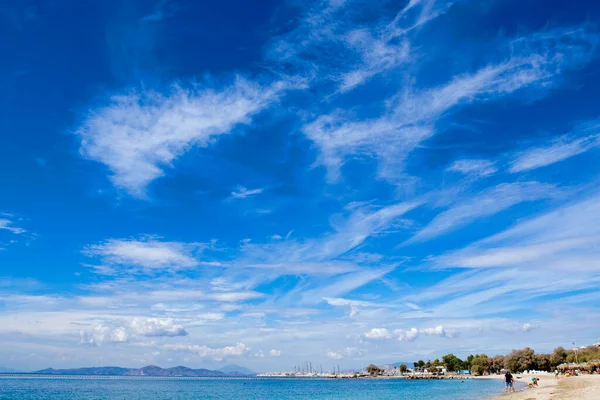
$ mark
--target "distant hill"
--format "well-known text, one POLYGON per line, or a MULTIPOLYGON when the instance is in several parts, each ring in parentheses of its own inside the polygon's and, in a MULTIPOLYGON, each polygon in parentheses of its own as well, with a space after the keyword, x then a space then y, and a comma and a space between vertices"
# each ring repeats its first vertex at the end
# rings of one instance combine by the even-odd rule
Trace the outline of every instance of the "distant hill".
POLYGON ((131 368, 113 367, 115 366, 66 369, 56 369, 50 368, 33 372, 33 374, 56 375, 84 375, 107 376, 150 376, 173 377, 216 377, 239 376, 254 375, 253 372, 242 367, 236 366, 227 366, 228 371, 201 369, 194 369, 183 366, 179 366, 168 368, 163 368, 151 365, 139 369, 131 368))
POLYGON ((12 369, 1 367, 0 368, 0 373, 14 373, 18 371, 12 369))
POLYGON ((253 371, 247 368, 237 365, 232 364, 221 368, 218 370, 226 374, 232 375, 247 376, 252 376, 257 374, 253 371))
POLYGON ((402 364, 406 365, 407 367, 412 368, 414 363, 415 362, 397 362, 395 363, 389 364, 389 365, 394 367, 398 367, 402 364))

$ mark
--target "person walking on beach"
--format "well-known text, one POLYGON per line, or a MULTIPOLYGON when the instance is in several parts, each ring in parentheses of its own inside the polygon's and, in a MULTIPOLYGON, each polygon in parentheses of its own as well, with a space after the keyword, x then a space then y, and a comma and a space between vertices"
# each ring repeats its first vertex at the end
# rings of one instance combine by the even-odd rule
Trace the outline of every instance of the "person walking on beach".
POLYGON ((505 375, 505 381, 506 389, 505 391, 506 393, 513 392, 515 391, 514 386, 514 380, 512 375, 509 370, 508 370, 505 375))
POLYGON ((555 369, 554 373, 555 377, 555 379, 559 379, 559 373, 558 369, 555 369))

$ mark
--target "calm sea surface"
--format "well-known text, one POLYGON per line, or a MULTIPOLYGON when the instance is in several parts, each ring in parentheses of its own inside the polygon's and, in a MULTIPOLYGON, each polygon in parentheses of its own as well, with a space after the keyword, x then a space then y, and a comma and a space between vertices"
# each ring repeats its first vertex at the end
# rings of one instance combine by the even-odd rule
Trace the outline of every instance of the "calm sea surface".
POLYGON ((334 399, 347 400, 362 399, 393 400, 406 399, 417 400, 421 399, 454 400, 480 399, 490 397, 504 391, 501 380, 467 380, 462 383, 458 381, 439 380, 425 381, 408 381, 399 379, 377 380, 288 379, 282 378, 246 379, 155 380, 149 379, 132 380, 87 379, 64 379, 0 378, 0 399, 5 400, 51 400, 138 400, 159 399, 164 400, 219 399, 246 399, 250 400, 265 399, 285 400, 290 399, 334 399))

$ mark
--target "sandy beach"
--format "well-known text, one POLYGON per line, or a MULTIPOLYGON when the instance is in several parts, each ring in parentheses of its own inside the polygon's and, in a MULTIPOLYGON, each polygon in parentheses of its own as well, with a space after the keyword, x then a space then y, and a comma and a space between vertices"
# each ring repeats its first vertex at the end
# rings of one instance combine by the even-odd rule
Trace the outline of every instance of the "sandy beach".
MULTIPOLYGON (((600 375, 583 375, 575 377, 568 377, 562 376, 557 380, 551 375, 535 375, 540 379, 538 388, 524 389, 518 392, 498 395, 494 400, 506 399, 517 400, 594 400, 600 399, 600 375)), ((525 383, 530 381, 532 375, 517 375, 521 377, 520 381, 525 383)))

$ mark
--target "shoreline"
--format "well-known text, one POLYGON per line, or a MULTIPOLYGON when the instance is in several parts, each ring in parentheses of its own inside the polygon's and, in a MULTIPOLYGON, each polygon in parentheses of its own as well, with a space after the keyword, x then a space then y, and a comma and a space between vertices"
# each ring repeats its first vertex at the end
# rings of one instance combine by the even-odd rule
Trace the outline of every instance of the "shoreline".
POLYGON ((430 375, 407 375, 377 375, 373 376, 365 374, 358 375, 355 373, 342 374, 310 373, 289 373, 269 373, 257 374, 256 376, 260 378, 305 378, 342 379, 395 379, 418 380, 458 380, 481 379, 494 379, 491 377, 477 377, 470 375, 442 375, 438 376, 430 375))

